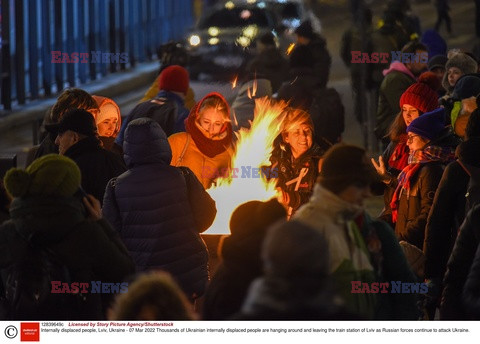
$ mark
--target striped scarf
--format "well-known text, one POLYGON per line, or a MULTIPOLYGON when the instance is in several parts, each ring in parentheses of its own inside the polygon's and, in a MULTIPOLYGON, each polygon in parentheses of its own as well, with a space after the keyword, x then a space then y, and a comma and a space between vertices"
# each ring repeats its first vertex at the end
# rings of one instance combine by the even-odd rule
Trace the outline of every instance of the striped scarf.
POLYGON ((400 173, 398 177, 398 184, 392 198, 390 205, 392 212, 392 219, 393 223, 397 223, 399 200, 404 189, 407 191, 407 199, 410 192, 411 182, 412 178, 421 167, 426 163, 439 161, 446 164, 454 160, 454 150, 450 147, 445 147, 435 146, 431 145, 422 150, 418 150, 411 153, 408 160, 408 164, 400 173))

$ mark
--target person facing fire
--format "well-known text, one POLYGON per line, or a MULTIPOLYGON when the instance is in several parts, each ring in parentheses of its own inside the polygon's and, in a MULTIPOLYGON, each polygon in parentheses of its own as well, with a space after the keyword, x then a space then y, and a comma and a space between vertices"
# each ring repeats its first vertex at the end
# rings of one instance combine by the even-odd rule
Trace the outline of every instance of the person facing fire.
POLYGON ((276 171, 278 175, 277 187, 281 193, 280 201, 288 208, 288 215, 290 216, 302 205, 308 201, 312 193, 314 185, 321 167, 321 160, 324 153, 328 147, 321 147, 313 141, 314 134, 313 123, 308 113, 302 110, 288 107, 284 110, 285 117, 282 125, 281 134, 274 140, 274 147, 270 159, 272 171, 276 171))
POLYGON ((172 152, 171 166, 185 166, 190 168, 203 185, 205 189, 209 188, 220 174, 220 172, 230 168, 232 154, 233 154, 232 142, 233 132, 230 120, 230 109, 228 104, 224 97, 218 93, 213 92, 208 94, 199 102, 194 106, 185 122, 186 132, 177 133, 170 136, 168 139, 172 152))

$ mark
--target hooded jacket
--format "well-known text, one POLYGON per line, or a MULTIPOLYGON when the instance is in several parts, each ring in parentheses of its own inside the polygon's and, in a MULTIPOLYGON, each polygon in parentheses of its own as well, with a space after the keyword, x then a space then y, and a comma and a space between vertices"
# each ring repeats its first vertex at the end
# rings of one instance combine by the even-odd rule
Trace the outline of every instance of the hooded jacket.
POLYGON ((225 104, 229 114, 231 112, 228 103, 222 95, 214 92, 208 94, 199 102, 193 107, 186 122, 190 120, 192 124, 196 126, 195 133, 191 132, 187 125, 186 132, 171 135, 168 139, 172 151, 171 166, 186 166, 191 170, 206 189, 210 187, 216 178, 230 168, 233 151, 231 138, 233 133, 231 123, 226 121, 225 131, 226 135, 224 139, 211 139, 204 136, 198 122, 199 110, 205 99, 213 96, 221 98, 225 104), (211 147, 216 147, 217 151, 210 155, 211 147))
POLYGON ((327 242, 329 251, 329 273, 333 278, 337 292, 345 301, 345 305, 350 311, 368 319, 384 320, 417 319, 416 298, 414 294, 380 293, 376 294, 360 293, 352 293, 352 286, 351 281, 374 282, 396 281, 409 282, 415 282, 415 278, 409 267, 402 250, 392 230, 384 222, 372 220, 363 212, 363 208, 345 201, 318 183, 314 189, 312 197, 308 203, 299 209, 293 218, 322 232, 327 242), (378 238, 377 246, 380 245, 382 257, 381 265, 377 266, 373 262, 372 256, 366 248, 364 233, 371 229, 375 231, 378 238), (358 216, 364 214, 363 225, 356 229, 352 223, 358 216))
POLYGON ((159 124, 147 118, 141 118, 131 122, 125 133, 124 156, 129 170, 110 182, 105 193, 103 212, 105 216, 119 233, 133 258, 138 271, 155 270, 164 270, 170 272, 190 299, 203 295, 208 279, 208 252, 199 234, 210 226, 216 214, 215 203, 205 191, 197 180, 193 179, 190 184, 179 168, 170 166, 171 152, 166 136, 159 124), (200 219, 197 214, 207 219, 200 219))

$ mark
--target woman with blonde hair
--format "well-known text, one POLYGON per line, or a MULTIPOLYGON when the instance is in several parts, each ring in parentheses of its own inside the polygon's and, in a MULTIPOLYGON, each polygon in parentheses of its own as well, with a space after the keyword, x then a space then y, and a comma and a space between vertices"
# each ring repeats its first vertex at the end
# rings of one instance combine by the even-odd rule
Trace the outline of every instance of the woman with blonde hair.
POLYGON ((178 133, 172 135, 168 138, 172 151, 172 156, 171 165, 176 166, 185 166, 190 168, 206 189, 210 188, 218 176, 223 176, 230 168, 233 151, 232 142, 233 135, 232 126, 230 120, 230 109, 228 103, 222 95, 215 92, 208 94, 199 102, 194 106, 185 122, 186 132, 178 133))
MULTIPOLYGON (((284 205, 288 207, 288 215, 290 216, 302 205, 308 201, 313 191, 313 187, 317 178, 321 165, 321 160, 323 155, 330 145, 326 142, 324 148, 314 143, 314 126, 309 114, 303 110, 287 107, 284 111, 285 117, 282 124, 281 134, 275 139, 272 154, 270 159, 272 172, 278 172, 278 177, 277 186, 282 194, 281 200, 284 205)), ((271 172, 269 175, 274 176, 271 172)))

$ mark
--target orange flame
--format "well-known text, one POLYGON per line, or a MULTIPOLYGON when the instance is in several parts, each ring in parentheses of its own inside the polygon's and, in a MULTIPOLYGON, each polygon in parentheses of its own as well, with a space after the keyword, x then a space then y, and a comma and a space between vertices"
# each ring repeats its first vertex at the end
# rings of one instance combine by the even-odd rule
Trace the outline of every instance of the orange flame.
POLYGON ((252 97, 255 97, 257 89, 257 84, 256 75, 255 73, 255 78, 253 82, 252 91, 252 97))
POLYGON ((238 127, 238 121, 236 117, 235 111, 232 109, 232 113, 234 121, 235 128, 236 127, 238 127))
POLYGON ((290 54, 294 48, 295 47, 295 43, 290 43, 290 44, 287 49, 286 51, 286 55, 290 55, 290 54))
POLYGON ((232 81, 232 88, 233 90, 236 86, 237 85, 238 75, 236 75, 232 81))
POLYGON ((230 216, 237 206, 252 200, 266 201, 276 196, 275 184, 277 179, 272 178, 268 181, 262 176, 261 167, 271 165, 269 160, 275 138, 280 134, 281 124, 283 118, 282 113, 288 103, 282 102, 274 102, 266 97, 255 100, 254 119, 250 129, 241 128, 237 135, 238 139, 235 154, 232 158, 232 170, 229 176, 217 179, 215 186, 207 190, 212 198, 216 201, 217 215, 213 224, 204 234, 229 234, 229 224, 230 216))

